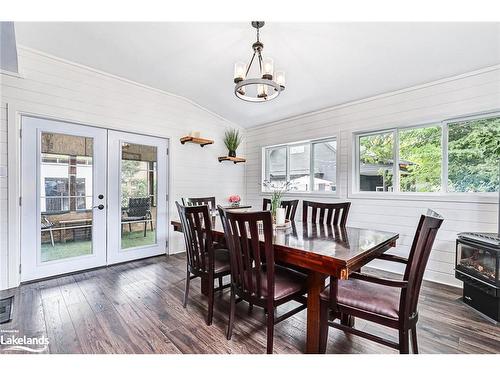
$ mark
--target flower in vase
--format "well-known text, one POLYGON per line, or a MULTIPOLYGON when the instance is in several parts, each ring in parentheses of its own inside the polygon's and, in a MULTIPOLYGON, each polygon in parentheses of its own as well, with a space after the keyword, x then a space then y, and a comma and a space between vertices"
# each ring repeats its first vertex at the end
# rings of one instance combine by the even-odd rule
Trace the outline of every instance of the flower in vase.
POLYGON ((241 199, 239 195, 233 195, 228 198, 230 199, 228 199, 232 206, 239 206, 241 199))

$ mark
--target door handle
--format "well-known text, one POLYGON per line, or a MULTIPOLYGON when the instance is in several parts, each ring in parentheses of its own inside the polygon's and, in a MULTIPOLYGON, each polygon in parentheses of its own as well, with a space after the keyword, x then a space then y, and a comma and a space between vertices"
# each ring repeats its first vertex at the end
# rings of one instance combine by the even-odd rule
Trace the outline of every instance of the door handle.
POLYGON ((97 205, 99 206, 94 206, 92 207, 93 209, 98 208, 96 209, 102 210, 104 209, 104 205, 102 204, 97 205))

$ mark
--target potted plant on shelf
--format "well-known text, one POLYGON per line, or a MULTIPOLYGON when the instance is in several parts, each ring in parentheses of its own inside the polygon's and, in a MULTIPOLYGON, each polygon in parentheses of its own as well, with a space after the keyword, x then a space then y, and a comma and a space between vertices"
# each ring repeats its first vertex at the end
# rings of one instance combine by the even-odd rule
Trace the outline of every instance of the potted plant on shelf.
POLYGON ((226 146, 228 150, 228 156, 231 157, 236 157, 236 151, 239 146, 241 143, 242 139, 239 133, 239 129, 228 129, 225 131, 224 138, 224 143, 226 146))
POLYGON ((232 207, 239 207, 241 199, 239 195, 233 195, 228 198, 230 199, 228 199, 232 207))
POLYGON ((263 182, 263 186, 269 191, 271 191, 271 213, 274 223, 278 225, 283 225, 285 222, 285 209, 281 207, 281 202, 284 195, 287 192, 291 189, 292 184, 290 181, 277 183, 266 180, 263 182))

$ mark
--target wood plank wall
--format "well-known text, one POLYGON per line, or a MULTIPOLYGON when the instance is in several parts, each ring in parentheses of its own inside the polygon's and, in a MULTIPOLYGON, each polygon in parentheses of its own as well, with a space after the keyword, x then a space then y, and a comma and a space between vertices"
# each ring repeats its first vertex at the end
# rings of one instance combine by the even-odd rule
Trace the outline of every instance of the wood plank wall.
MULTIPOLYGON (((14 104, 17 109, 61 119, 119 130, 170 137, 171 177, 170 206, 171 217, 176 217, 175 201, 184 196, 216 196, 218 202, 224 202, 231 194, 240 194, 244 200, 245 183, 244 164, 219 163, 216 157, 227 154, 222 138, 226 127, 240 127, 188 100, 162 91, 150 88, 86 67, 56 58, 31 49, 19 47, 19 56, 22 78, 0 74, 1 91, 0 122, 0 166, 7 166, 7 104, 14 104), (179 139, 193 130, 199 130, 202 136, 216 140, 214 144, 203 148, 198 145, 190 144, 181 145, 179 139)), ((8 249, 7 234, 7 178, 0 178, 0 289, 5 288, 8 249)), ((170 233, 170 251, 174 253, 185 251, 182 236, 177 233, 170 233)), ((245 154, 243 144, 240 153, 245 154)))
MULTIPOLYGON (((377 130, 391 127, 416 125, 484 111, 500 110, 500 65, 491 68, 372 98, 248 129, 246 140, 247 160, 246 176, 247 186, 247 199, 250 204, 260 206, 262 199, 260 189, 262 158, 262 147, 283 143, 337 136, 339 153, 338 166, 340 173, 338 187, 340 194, 338 200, 350 200, 352 204, 349 221, 350 226, 367 227, 399 232, 401 236, 395 253, 403 255, 408 253, 419 215, 429 207, 443 214, 446 219, 439 234, 429 261, 426 279, 454 285, 461 285, 454 277, 455 237, 459 231, 496 231, 497 207, 496 200, 472 197, 456 202, 440 198, 421 200, 394 200, 353 197, 350 191, 351 157, 353 133, 365 130, 377 130)), ((402 270, 379 263, 377 267, 396 272, 402 270)), ((313 200, 324 201, 336 201, 328 198, 309 197, 313 200)), ((307 195, 302 195, 299 199, 308 199, 307 195)))

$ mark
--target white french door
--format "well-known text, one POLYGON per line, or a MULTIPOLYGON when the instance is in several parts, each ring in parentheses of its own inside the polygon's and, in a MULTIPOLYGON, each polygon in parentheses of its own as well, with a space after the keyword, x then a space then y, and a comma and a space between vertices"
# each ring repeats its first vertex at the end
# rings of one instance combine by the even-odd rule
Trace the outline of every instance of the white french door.
POLYGON ((108 131, 108 220, 109 224, 107 236, 108 248, 108 263, 110 264, 162 254, 166 252, 167 184, 167 141, 160 138, 128 133, 113 131, 108 131))
POLYGON ((58 121, 28 116, 21 116, 22 138, 21 281, 27 281, 165 253, 166 249, 167 193, 167 140, 58 121))
POLYGON ((21 280, 25 281, 101 266, 106 264, 106 151, 107 130, 32 117, 22 116, 22 189, 21 266, 21 280))

